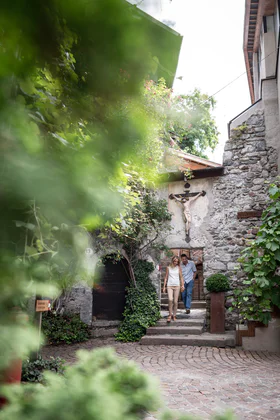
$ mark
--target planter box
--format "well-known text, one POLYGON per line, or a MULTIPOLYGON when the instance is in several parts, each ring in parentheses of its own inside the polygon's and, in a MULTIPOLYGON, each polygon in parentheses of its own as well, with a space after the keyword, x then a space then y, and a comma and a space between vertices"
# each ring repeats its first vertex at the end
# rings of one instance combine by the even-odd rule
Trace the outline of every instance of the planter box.
POLYGON ((225 333, 225 293, 223 292, 212 292, 211 295, 210 316, 210 333, 225 333))
MULTIPOLYGON (((22 361, 20 360, 16 360, 12 362, 11 363, 11 364, 9 368, 8 368, 0 374, 1 378, 1 380, 0 385, 13 384, 20 383, 21 381, 22 365, 22 361)), ((0 410, 7 402, 6 398, 5 398, 0 395, 0 410)))

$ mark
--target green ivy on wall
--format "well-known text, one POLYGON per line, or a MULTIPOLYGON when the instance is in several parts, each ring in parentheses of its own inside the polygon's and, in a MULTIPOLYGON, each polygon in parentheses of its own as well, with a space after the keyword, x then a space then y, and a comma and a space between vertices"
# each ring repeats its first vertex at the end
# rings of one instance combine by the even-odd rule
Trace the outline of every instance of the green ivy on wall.
POLYGON ((232 310, 237 309, 243 319, 252 320, 256 320, 267 324, 271 318, 271 313, 274 305, 280 309, 280 277, 278 272, 280 265, 280 184, 279 179, 276 182, 270 185, 269 192, 270 201, 268 206, 262 216, 262 224, 258 232, 256 239, 248 247, 243 250, 241 258, 239 259, 248 278, 243 282, 244 288, 235 290, 235 299, 233 303, 232 310))
POLYGON ((140 260, 135 265, 134 270, 136 281, 136 288, 132 283, 127 291, 126 302, 124 313, 124 320, 121 324, 119 331, 116 335, 116 339, 119 341, 128 342, 138 341, 145 334, 148 327, 154 325, 160 317, 160 304, 157 296, 156 289, 149 278, 149 274, 155 269, 152 263, 140 260))

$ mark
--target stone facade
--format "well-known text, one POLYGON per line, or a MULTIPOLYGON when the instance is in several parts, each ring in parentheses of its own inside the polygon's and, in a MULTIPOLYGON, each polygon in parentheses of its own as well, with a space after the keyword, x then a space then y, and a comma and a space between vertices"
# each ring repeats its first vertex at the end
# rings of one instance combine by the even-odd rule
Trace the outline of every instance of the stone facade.
MULTIPOLYGON (((226 293, 226 330, 235 329, 237 315, 228 311, 232 298, 232 291, 241 284, 244 274, 241 270, 238 261, 241 252, 250 241, 254 239, 261 221, 259 217, 241 219, 237 219, 238 212, 255 210, 260 211, 265 208, 268 198, 268 185, 274 180, 278 173, 277 161, 278 153, 266 139, 268 130, 265 124, 265 119, 263 110, 259 108, 245 114, 245 119, 239 118, 239 123, 231 131, 229 140, 226 142, 223 161, 224 171, 224 176, 202 179, 189 180, 191 193, 206 190, 206 195, 194 202, 191 209, 192 221, 190 232, 190 240, 186 241, 185 228, 183 220, 183 214, 181 206, 168 198, 170 193, 183 193, 184 181, 173 182, 163 188, 160 195, 168 200, 170 210, 173 214, 172 222, 173 230, 167 239, 166 244, 171 249, 186 249, 190 251, 200 248, 203 252, 203 270, 204 282, 209 275, 216 273, 224 273, 229 277, 231 284, 231 292, 226 293)), ((209 318, 210 296, 205 289, 209 326, 209 318)))
MULTIPOLYGON (((200 197, 191 204, 192 219, 190 233, 190 237, 186 238, 185 224, 183 220, 183 212, 182 205, 169 198, 170 194, 179 194, 184 192, 185 181, 168 182, 160 188, 158 192, 159 198, 165 198, 168 202, 169 209, 173 215, 171 223, 172 230, 166 240, 165 245, 175 252, 183 251, 191 256, 198 249, 202 260, 201 274, 205 281, 209 275, 220 272, 225 274, 230 278, 231 286, 231 291, 226 294, 226 330, 235 329, 237 318, 236 314, 228 311, 232 298, 232 290, 241 284, 244 274, 241 270, 238 261, 241 252, 255 236, 261 222, 259 217, 241 219, 237 219, 238 212, 255 210, 260 211, 265 208, 268 198, 268 186, 278 174, 277 162, 279 153, 269 139, 270 123, 259 102, 254 107, 243 114, 231 126, 230 139, 226 142, 223 162, 224 170, 224 175, 215 177, 194 179, 190 179, 190 192, 197 192, 206 191, 206 195, 200 197)), ((90 323, 92 318, 92 289, 84 285, 77 284, 73 289, 67 307, 67 311, 78 312, 85 322, 90 323)), ((163 273, 158 270, 159 266, 164 270, 167 261, 162 255, 162 263, 153 256, 149 255, 147 259, 155 264, 155 270, 150 277, 160 298, 161 282, 163 273)), ((208 322, 209 326, 209 310, 210 296, 204 288, 207 303, 208 322)))
MULTIPOLYGON (((210 216, 208 231, 213 239, 205 249, 204 258, 204 270, 205 278, 214 273, 221 272, 229 276, 232 290, 238 286, 244 277, 238 259, 243 248, 251 242, 255 237, 261 222, 259 218, 254 217, 243 219, 237 219, 237 213, 241 211, 261 210, 265 208, 268 198, 268 186, 275 178, 278 172, 277 163, 278 155, 276 150, 267 145, 265 137, 266 130, 263 111, 259 110, 251 115, 247 120, 242 122, 240 126, 230 131, 230 137, 225 146, 224 159, 223 163, 225 168, 224 176, 214 181, 213 188, 213 206, 210 216)), ((233 329, 236 322, 236 314, 226 311, 226 329, 233 329)), ((226 306, 229 307, 232 293, 228 292, 226 306)))

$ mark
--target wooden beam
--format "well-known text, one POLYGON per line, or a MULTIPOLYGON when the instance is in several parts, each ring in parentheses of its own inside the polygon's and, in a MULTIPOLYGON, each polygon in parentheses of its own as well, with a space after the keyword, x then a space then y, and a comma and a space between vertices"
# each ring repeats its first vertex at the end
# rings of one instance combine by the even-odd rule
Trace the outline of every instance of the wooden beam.
POLYGON ((243 48, 244 52, 245 63, 248 81, 251 100, 252 103, 256 102, 255 101, 254 88, 253 84, 253 80, 251 72, 251 65, 248 54, 248 37, 250 25, 250 14, 251 0, 246 0, 245 7, 244 28, 243 48))
POLYGON ((265 1, 264 0, 260 0, 259 2, 259 6, 257 16, 256 28, 255 32, 254 45, 253 51, 256 53, 258 52, 259 48, 260 38, 260 34, 262 26, 263 19, 264 13, 264 5, 265 1))
POLYGON ((276 6, 276 0, 264 0, 264 16, 270 16, 274 15, 276 6))

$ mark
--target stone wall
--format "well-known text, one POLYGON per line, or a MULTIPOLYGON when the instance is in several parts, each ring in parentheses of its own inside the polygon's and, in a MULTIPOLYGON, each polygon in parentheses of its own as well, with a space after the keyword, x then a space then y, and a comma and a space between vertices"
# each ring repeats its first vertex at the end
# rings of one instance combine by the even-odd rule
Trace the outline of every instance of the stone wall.
MULTIPOLYGON (((191 204, 192 222, 190 232, 190 238, 186 241, 185 225, 183 219, 182 205, 168 198, 171 193, 176 194, 184 192, 184 181, 172 182, 163 186, 158 192, 159 198, 164 198, 168 201, 169 209, 172 213, 172 230, 165 243, 172 250, 184 250, 192 252, 196 249, 201 250, 203 257, 203 264, 204 282, 209 275, 220 272, 225 274, 230 278, 232 290, 241 284, 244 274, 239 267, 238 259, 242 250, 255 236, 261 223, 259 218, 237 219, 237 213, 241 211, 262 210, 266 205, 268 197, 268 186, 278 174, 277 160, 279 154, 270 138, 273 131, 269 116, 262 109, 263 103, 259 102, 233 122, 229 140, 226 142, 223 162, 224 168, 224 176, 202 179, 190 179, 190 192, 206 191, 206 195, 197 199, 191 204)), ((67 306, 67 310, 80 313, 81 319, 90 324, 92 317, 92 289, 78 283, 73 289, 67 306)), ((162 274, 156 268, 150 277, 160 298, 161 280, 162 274)), ((226 329, 235 329, 237 315, 226 310, 226 329)), ((161 262, 151 255, 146 258, 155 264, 164 266, 165 260, 161 262)), ((232 291, 226 294, 226 307, 229 308, 232 297, 232 291)), ((209 323, 209 302, 210 296, 206 295, 209 323)))
POLYGON ((65 312, 79 314, 82 321, 89 325, 92 323, 93 298, 92 293, 92 288, 87 285, 87 284, 83 282, 79 282, 73 286, 70 292, 64 300, 63 305, 65 312))
MULTIPOLYGON (((205 248, 204 257, 204 270, 205 278, 214 273, 220 272, 230 276, 232 289, 238 287, 244 277, 244 273, 240 270, 240 266, 237 261, 242 250, 255 236, 261 222, 259 218, 238 219, 236 214, 240 211, 261 210, 265 208, 268 198, 268 184, 264 181, 272 182, 277 175, 277 163, 278 155, 276 150, 267 146, 265 137, 266 131, 263 111, 258 110, 239 126, 231 131, 230 137, 225 146, 224 159, 225 175, 215 180, 213 186, 213 206, 210 216, 207 230, 212 239, 205 248)), ((226 311, 226 329, 234 329, 236 321, 236 314, 226 311)), ((233 293, 227 293, 227 302, 226 306, 230 306, 230 301, 233 293)))

